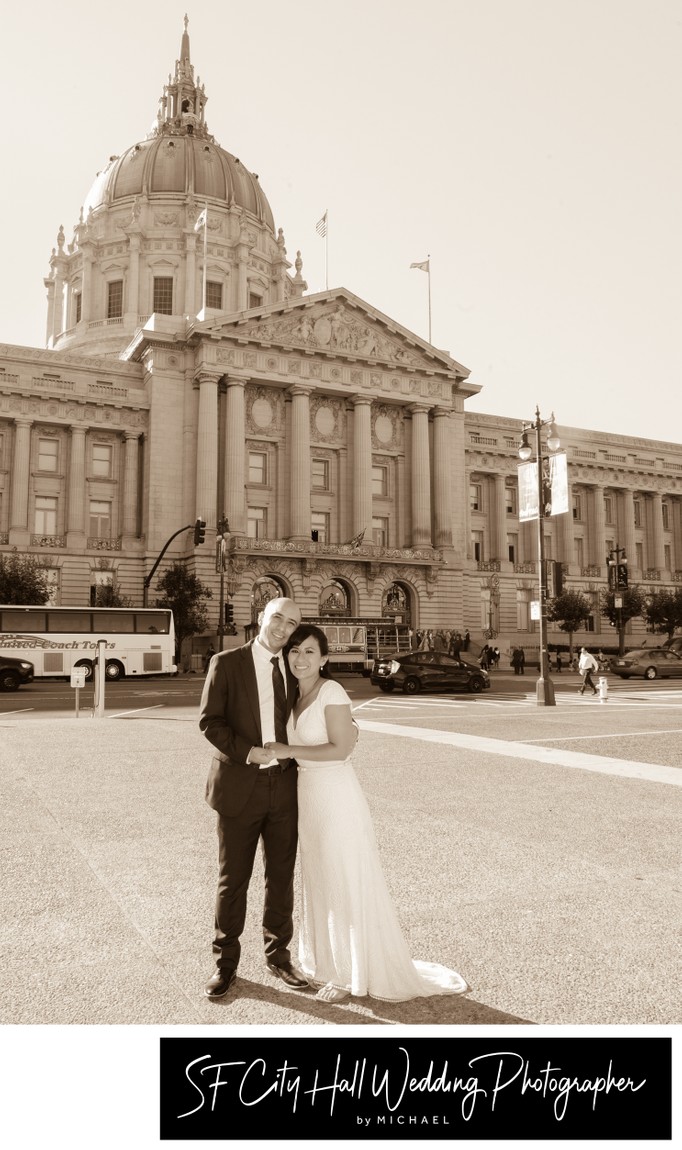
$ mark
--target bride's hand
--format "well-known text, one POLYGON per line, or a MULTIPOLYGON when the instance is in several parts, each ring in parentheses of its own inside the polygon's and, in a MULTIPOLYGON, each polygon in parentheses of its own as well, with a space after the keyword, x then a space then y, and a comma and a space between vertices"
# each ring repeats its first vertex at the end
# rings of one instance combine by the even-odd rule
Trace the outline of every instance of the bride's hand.
POLYGON ((270 753, 274 757, 280 759, 290 758, 290 747, 286 744, 275 742, 268 742, 264 744, 264 749, 270 753))

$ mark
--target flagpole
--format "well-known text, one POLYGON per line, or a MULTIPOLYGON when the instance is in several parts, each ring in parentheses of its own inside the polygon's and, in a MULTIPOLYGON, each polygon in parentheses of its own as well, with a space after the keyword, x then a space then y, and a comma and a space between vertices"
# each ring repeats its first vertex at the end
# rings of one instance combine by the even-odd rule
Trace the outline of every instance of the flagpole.
POLYGON ((325 218, 326 222, 325 235, 325 289, 328 290, 329 283, 328 270, 328 244, 329 232, 328 209, 325 209, 325 218))
POLYGON ((430 253, 427 257, 428 285, 428 321, 429 341, 430 345, 432 341, 431 336, 431 288, 430 265, 430 253))
POLYGON ((207 216, 208 208, 206 200, 204 211, 204 223, 203 266, 202 308, 205 316, 207 287, 207 216))

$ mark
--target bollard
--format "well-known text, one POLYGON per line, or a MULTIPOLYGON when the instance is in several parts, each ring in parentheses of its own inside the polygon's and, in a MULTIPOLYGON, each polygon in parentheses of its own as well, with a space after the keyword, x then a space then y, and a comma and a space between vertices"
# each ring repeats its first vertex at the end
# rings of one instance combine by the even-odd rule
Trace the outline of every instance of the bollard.
POLYGON ((604 703, 608 702, 608 679, 604 676, 600 676, 598 682, 598 686, 600 699, 600 703, 604 703))

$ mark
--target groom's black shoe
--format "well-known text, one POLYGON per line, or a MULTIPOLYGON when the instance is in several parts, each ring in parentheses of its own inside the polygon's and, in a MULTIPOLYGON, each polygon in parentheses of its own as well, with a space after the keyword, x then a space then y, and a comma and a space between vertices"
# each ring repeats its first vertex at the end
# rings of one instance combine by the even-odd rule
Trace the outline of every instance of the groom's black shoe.
POLYGON ((266 962, 267 968, 273 975, 279 978, 288 986, 295 989, 301 989, 309 986, 308 980, 288 962, 281 965, 276 965, 270 962, 266 962))
POLYGON ((207 997, 213 1000, 221 998, 226 994, 233 984, 236 979, 236 970, 223 969, 218 968, 206 985, 204 992, 207 997))

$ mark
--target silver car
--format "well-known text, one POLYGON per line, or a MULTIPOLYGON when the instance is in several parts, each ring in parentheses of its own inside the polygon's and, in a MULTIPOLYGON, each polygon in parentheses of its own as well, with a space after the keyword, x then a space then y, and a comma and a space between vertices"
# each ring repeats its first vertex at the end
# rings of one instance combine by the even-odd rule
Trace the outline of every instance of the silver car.
POLYGON ((631 651, 624 655, 614 658, 611 663, 612 672, 622 678, 637 677, 642 677, 648 680, 653 680, 657 678, 682 677, 682 657, 673 650, 661 648, 650 648, 631 651))

